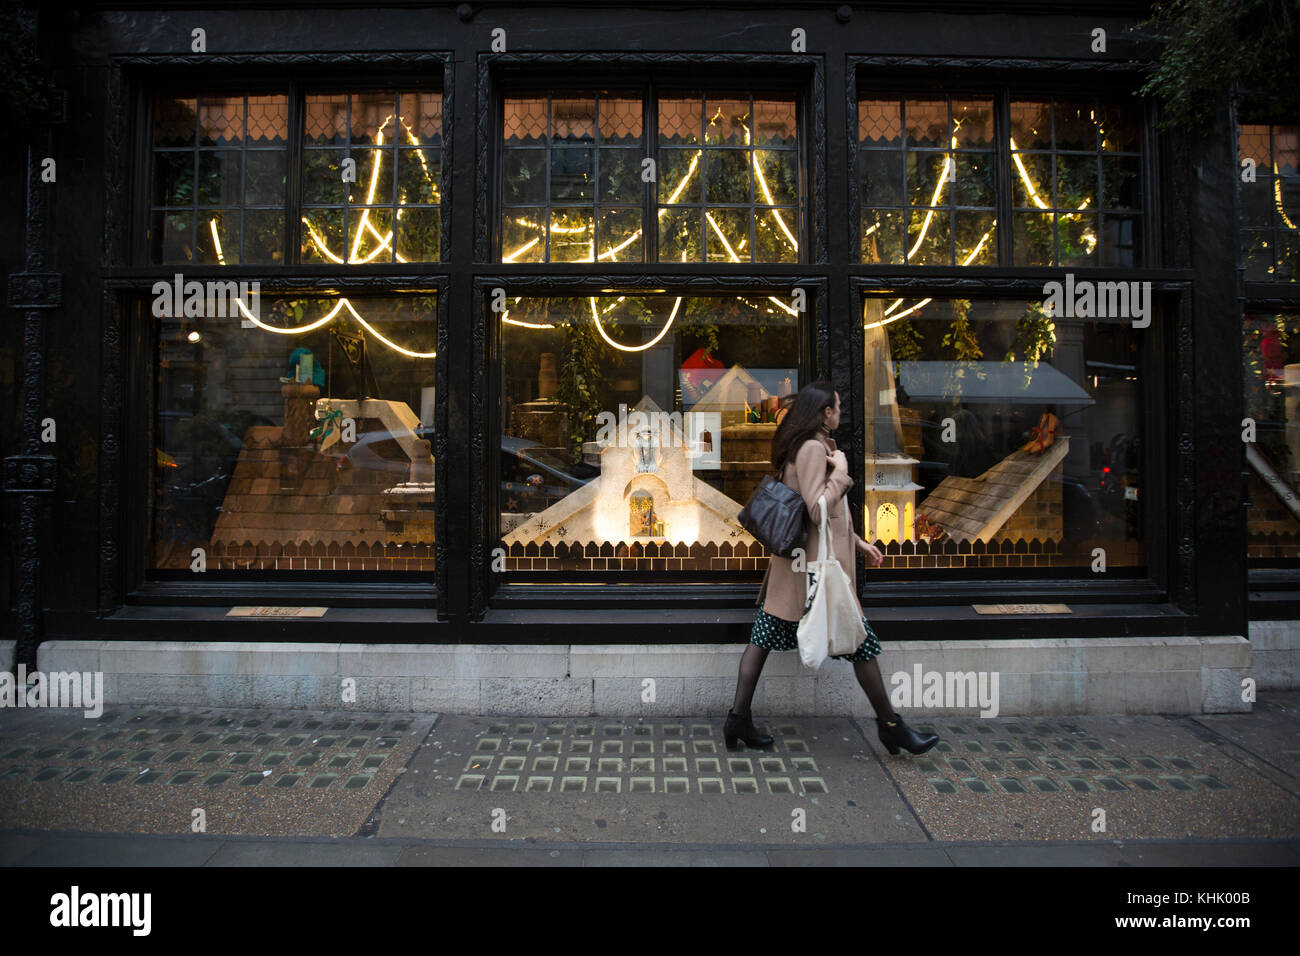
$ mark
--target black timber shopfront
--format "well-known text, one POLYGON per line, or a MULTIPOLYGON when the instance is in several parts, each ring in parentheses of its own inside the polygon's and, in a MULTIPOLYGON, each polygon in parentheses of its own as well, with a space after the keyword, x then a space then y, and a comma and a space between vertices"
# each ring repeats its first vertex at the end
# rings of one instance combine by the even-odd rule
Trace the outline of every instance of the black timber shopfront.
POLYGON ((1212 136, 1157 129, 1158 106, 1136 95, 1152 52, 1128 32, 1144 12, 1127 3, 1045 4, 711 4, 701 7, 484 3, 385 6, 93 5, 23 17, 58 102, 3 153, 9 210, 0 252, 10 282, 2 364, 6 387, 3 603, 20 661, 52 638, 514 643, 745 642, 766 557, 734 518, 763 472, 781 398, 822 377, 840 391, 856 526, 888 555, 881 570, 857 569, 861 597, 883 640, 1248 634, 1248 620, 1293 618, 1300 560, 1295 508, 1299 323, 1296 117, 1240 116, 1225 96, 1212 136), (232 606, 329 607, 323 617, 281 622, 226 616, 232 606), (1069 614, 979 614, 972 605, 1067 604, 1069 614), (1254 159, 1259 179, 1241 182, 1242 157, 1254 159))

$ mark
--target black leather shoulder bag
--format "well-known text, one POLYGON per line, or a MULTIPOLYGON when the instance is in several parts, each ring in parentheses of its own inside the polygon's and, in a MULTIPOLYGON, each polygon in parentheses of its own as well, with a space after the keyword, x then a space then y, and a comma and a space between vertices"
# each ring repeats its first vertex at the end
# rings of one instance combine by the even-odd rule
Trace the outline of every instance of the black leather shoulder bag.
POLYGON ((773 475, 766 475, 738 516, 739 523, 772 554, 785 558, 791 557, 794 549, 804 545, 807 534, 807 513, 802 495, 773 475))

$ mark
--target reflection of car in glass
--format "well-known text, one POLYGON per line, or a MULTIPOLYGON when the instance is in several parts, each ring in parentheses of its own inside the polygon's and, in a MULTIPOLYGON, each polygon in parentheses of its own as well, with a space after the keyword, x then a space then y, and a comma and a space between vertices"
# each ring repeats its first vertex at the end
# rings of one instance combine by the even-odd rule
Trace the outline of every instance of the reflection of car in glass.
POLYGON ((162 470, 164 484, 182 497, 190 494, 211 498, 213 485, 219 485, 215 491, 218 501, 224 493, 225 482, 230 476, 243 444, 236 425, 219 422, 214 416, 206 414, 196 416, 170 410, 159 413, 159 428, 156 442, 158 463, 162 470))
MULTIPOLYGON (((501 442, 500 479, 502 510, 510 512, 535 513, 572 493, 599 474, 599 469, 583 463, 570 466, 530 440, 504 435, 501 442)), ((389 431, 383 429, 359 434, 355 443, 339 446, 345 449, 343 466, 385 474, 394 485, 408 480, 410 460, 389 431)), ((434 426, 415 428, 415 435, 434 444, 434 426)))
POLYGON ((582 462, 570 466, 529 440, 503 435, 500 468, 501 510, 508 513, 537 513, 582 487, 599 474, 599 469, 582 462))
POLYGON ((211 532, 212 523, 223 501, 248 428, 254 425, 271 425, 270 421, 261 416, 229 411, 220 414, 206 413, 195 415, 172 409, 159 411, 155 448, 155 460, 158 476, 157 489, 162 506, 169 510, 168 525, 179 535, 205 539, 211 532))
MULTIPOLYGON (((356 442, 336 444, 332 447, 344 450, 338 466, 350 467, 372 473, 382 473, 395 485, 409 480, 411 460, 389 430, 382 429, 358 433, 356 442)), ((432 454, 436 430, 433 426, 422 426, 413 430, 416 438, 429 441, 432 454)))

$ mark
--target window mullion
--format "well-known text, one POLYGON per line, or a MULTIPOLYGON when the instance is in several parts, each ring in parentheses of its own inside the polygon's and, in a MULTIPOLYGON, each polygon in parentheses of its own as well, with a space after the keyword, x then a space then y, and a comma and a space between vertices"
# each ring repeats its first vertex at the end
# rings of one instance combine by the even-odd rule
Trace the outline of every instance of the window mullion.
POLYGON ((997 232, 998 265, 1006 267, 1013 265, 1014 255, 1014 243, 1012 171, 1010 148, 1011 125, 1010 116, 1010 95, 1008 87, 999 90, 995 98, 995 174, 997 186, 995 200, 997 220, 1004 225, 997 232))
POLYGON ((294 80, 290 80, 287 105, 288 116, 286 169, 285 222, 284 237, 285 246, 283 260, 285 264, 300 264, 302 260, 302 170, 305 163, 305 92, 301 84, 294 80))
POLYGON ((552 262, 551 251, 551 225, 552 211, 551 207, 552 189, 551 177, 554 163, 553 151, 554 147, 553 120, 553 93, 548 88, 547 95, 547 129, 545 145, 546 169, 546 191, 544 199, 542 227, 545 239, 544 261, 548 263, 552 262))
POLYGON ((190 209, 191 207, 190 242, 194 264, 198 262, 198 245, 197 241, 199 217, 199 203, 202 145, 202 121, 203 93, 195 96, 195 130, 193 167, 194 175, 192 182, 190 209))
POLYGON ((658 241, 658 199, 661 168, 658 144, 658 112, 657 91, 653 78, 648 81, 643 98, 643 137, 641 159, 648 157, 654 160, 655 175, 654 182, 643 191, 643 262, 659 262, 658 241))
POLYGON ((955 266, 958 262, 956 239, 956 209, 957 203, 955 198, 958 153, 953 145, 953 135, 954 130, 953 115, 953 96, 948 94, 947 99, 948 125, 946 148, 951 159, 951 176, 947 190, 948 208, 946 212, 948 224, 950 251, 950 263, 955 266))

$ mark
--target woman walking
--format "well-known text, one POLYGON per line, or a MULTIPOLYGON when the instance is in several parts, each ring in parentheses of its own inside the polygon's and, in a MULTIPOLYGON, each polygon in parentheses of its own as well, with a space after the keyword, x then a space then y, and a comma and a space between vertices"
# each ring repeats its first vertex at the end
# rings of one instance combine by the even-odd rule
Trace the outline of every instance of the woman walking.
MULTIPOLYGON (((844 495, 852 485, 845 457, 829 434, 840 425, 840 397, 828 380, 818 380, 801 389, 780 421, 772 442, 771 462, 786 484, 801 494, 812 520, 804 546, 805 562, 817 561, 820 518, 819 498, 825 494, 828 526, 835 556, 854 584, 854 603, 866 629, 866 638, 854 653, 833 657, 852 662, 857 679, 874 708, 880 739, 892 755, 904 748, 915 754, 927 752, 939 739, 937 735, 918 735, 891 708, 876 659, 882 649, 857 600, 853 547, 863 551, 874 568, 884 561, 880 552, 854 532, 844 495)), ((725 724, 726 747, 733 748, 738 737, 754 748, 771 746, 773 737, 758 733, 749 710, 759 677, 770 650, 798 650, 797 630, 807 599, 807 572, 795 573, 791 559, 772 555, 757 602, 762 605, 753 626, 750 641, 741 658, 734 702, 725 724)))

